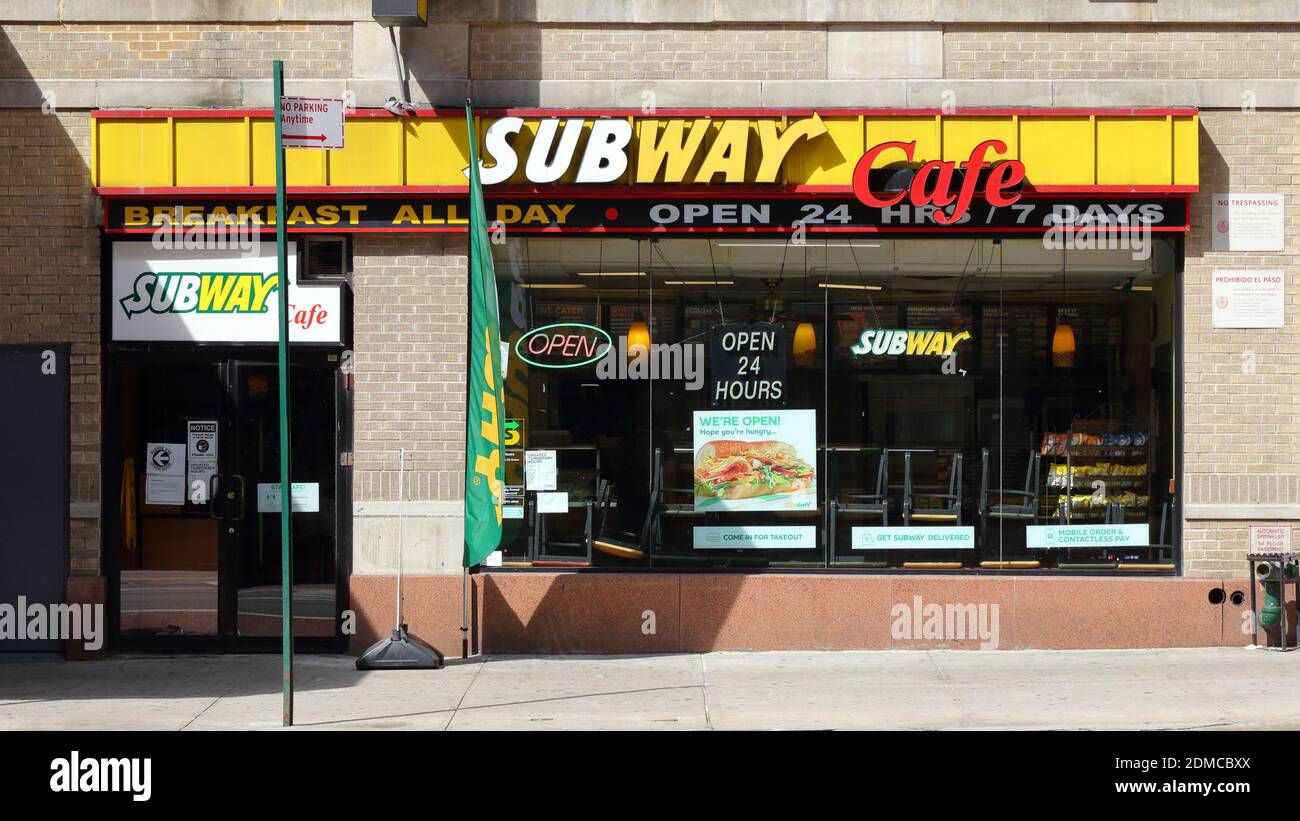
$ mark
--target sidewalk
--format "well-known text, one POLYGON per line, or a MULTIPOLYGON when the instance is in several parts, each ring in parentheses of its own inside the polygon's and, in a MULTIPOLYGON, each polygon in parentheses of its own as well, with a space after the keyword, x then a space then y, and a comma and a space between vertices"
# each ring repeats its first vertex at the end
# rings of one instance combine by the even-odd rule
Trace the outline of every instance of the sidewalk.
MULTIPOLYGON (((296 710, 298 726, 305 729, 945 729, 1190 729, 1300 728, 1300 654, 1247 649, 1125 650, 1121 651, 934 651, 682 654, 659 656, 583 657, 501 656, 451 661, 444 671, 357 672, 348 656, 298 656, 296 710)), ((280 658, 275 655, 169 657, 133 656, 94 662, 0 663, 0 731, 26 729, 128 729, 171 730, 280 728, 280 658)))

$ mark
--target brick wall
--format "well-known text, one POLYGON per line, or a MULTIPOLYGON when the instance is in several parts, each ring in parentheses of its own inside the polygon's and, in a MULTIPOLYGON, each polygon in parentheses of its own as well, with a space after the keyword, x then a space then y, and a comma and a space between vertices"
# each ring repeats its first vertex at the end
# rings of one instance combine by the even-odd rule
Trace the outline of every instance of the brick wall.
POLYGON ((264 25, 146 24, 101 25, 75 24, 71 25, 9 25, 3 30, 9 46, 0 53, 0 77, 32 77, 38 79, 190 79, 194 78, 261 79, 268 77, 270 61, 279 57, 286 61, 286 77, 321 78, 345 78, 350 76, 352 63, 352 25, 264 25))
POLYGON ((483 80, 565 80, 582 79, 605 80, 704 79, 723 80, 820 79, 826 77, 826 28, 785 26, 701 28, 697 27, 599 26, 474 26, 471 31, 470 77, 483 80))
MULTIPOLYGON (((0 343, 72 343, 71 381, 71 502, 99 502, 100 458, 99 239, 88 191, 89 120, 83 111, 47 115, 30 110, 0 110, 0 343)), ((71 530, 71 567, 74 575, 99 575, 99 521, 73 518, 71 530)))
POLYGON ((1064 79, 1068 80, 1217 78, 1222 79, 1270 78, 1300 78, 1300 27, 1289 25, 1266 27, 1224 26, 1089 26, 1070 25, 1008 28, 980 26, 944 28, 944 77, 954 79, 1064 79))
MULTIPOLYGON (((1295 111, 1221 112, 1202 112, 1201 191, 1193 197, 1192 230, 1187 247, 1185 275, 1184 363, 1185 505, 1300 504, 1300 408, 1296 404, 1300 383, 1300 342, 1292 327, 1273 330, 1212 329, 1210 273, 1216 268, 1256 268, 1285 270, 1289 321, 1293 323, 1300 297, 1300 177, 1300 142, 1296 138, 1300 117, 1295 111), (1287 202, 1287 247, 1283 253, 1251 254, 1212 252, 1211 196, 1228 191, 1284 194, 1287 202)), ((1243 574, 1248 521, 1190 521, 1186 525, 1184 539, 1186 575, 1204 577, 1222 573, 1243 574)))
POLYGON ((361 235, 354 244, 355 445, 354 496, 356 502, 397 500, 397 448, 407 450, 408 497, 414 500, 441 501, 463 498, 465 401, 464 387, 466 310, 466 239, 436 235, 379 237, 361 235))

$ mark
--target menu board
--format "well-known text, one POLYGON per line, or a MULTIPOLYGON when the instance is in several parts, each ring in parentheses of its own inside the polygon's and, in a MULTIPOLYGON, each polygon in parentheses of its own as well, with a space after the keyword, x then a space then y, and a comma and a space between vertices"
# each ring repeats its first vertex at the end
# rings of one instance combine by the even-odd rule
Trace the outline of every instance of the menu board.
POLYGON ((683 340, 697 340, 714 326, 728 322, 733 323, 750 319, 750 305, 742 303, 721 304, 713 302, 685 305, 683 311, 684 315, 683 340))
POLYGON ((850 349, 859 343, 862 332, 869 328, 899 328, 899 307, 895 305, 884 305, 864 303, 831 304, 831 328, 834 335, 833 348, 836 356, 852 362, 858 367, 869 368, 887 364, 893 367, 897 362, 897 357, 871 354, 857 355, 850 349))
POLYGON ((626 336, 639 309, 649 324, 651 343, 674 343, 678 341, 675 306, 667 304, 665 305, 656 305, 651 312, 633 305, 610 305, 608 309, 609 321, 608 329, 613 337, 626 336))
POLYGON ((1075 367, 1104 369, 1112 355, 1113 350, 1121 348, 1124 342, 1124 306, 1102 305, 1088 305, 1081 307, 1057 308, 1057 322, 1068 322, 1074 333, 1076 353, 1075 367))
POLYGON ((997 374, 999 366, 1010 372, 1043 370, 1048 357, 1049 341, 1048 312, 1044 305, 1009 305, 1004 307, 984 306, 981 311, 980 338, 980 357, 983 374, 997 374))
MULTIPOLYGON (((909 305, 906 309, 907 330, 932 330, 950 333, 974 334, 973 310, 968 306, 944 305, 909 305)), ((947 358, 942 356, 904 356, 906 370, 939 374, 947 358)), ((974 346, 970 340, 959 343, 955 348, 957 369, 972 370, 974 358, 974 346)))

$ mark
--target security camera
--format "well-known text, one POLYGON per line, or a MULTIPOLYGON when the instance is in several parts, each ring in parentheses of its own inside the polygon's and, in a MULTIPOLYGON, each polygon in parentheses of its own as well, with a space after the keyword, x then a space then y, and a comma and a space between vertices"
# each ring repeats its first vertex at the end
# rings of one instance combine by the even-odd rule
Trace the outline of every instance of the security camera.
POLYGON ((398 117, 410 116, 414 114, 415 108, 411 103, 400 100, 395 97, 389 97, 384 106, 386 110, 398 117))

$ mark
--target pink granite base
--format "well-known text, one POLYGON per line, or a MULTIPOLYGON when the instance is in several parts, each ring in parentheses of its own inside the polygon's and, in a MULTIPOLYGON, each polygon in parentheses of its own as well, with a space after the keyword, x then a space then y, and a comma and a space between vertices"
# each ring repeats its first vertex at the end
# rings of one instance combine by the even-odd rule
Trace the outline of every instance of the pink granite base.
MULTIPOLYGON (((449 658, 461 656, 462 578, 458 576, 426 576, 404 576, 402 581, 403 609, 402 617, 410 634, 437 648, 449 658)), ((349 651, 357 656, 377 640, 389 636, 393 630, 395 618, 395 577, 353 575, 350 580, 351 607, 355 616, 355 632, 349 640, 349 651)), ((478 594, 472 583, 470 590, 471 625, 477 624, 475 613, 478 607, 474 597, 478 594)), ((471 652, 476 652, 476 638, 471 630, 471 652)))
MULTIPOLYGON (((617 574, 531 572, 477 574, 471 578, 471 620, 474 651, 596 654, 770 650, 924 649, 1081 649, 1240 646, 1251 643, 1243 615, 1249 608, 1249 589, 1245 580, 1005 576, 794 574, 617 574), (1208 601, 1214 588, 1223 588, 1227 597, 1220 605, 1208 601), (1234 590, 1247 594, 1242 605, 1231 604, 1234 590)), ((412 631, 450 655, 460 654, 461 578, 426 576, 404 579, 405 617, 412 631)), ((351 581, 352 607, 359 620, 350 647, 356 654, 391 629, 393 605, 392 577, 354 576, 351 581)))

